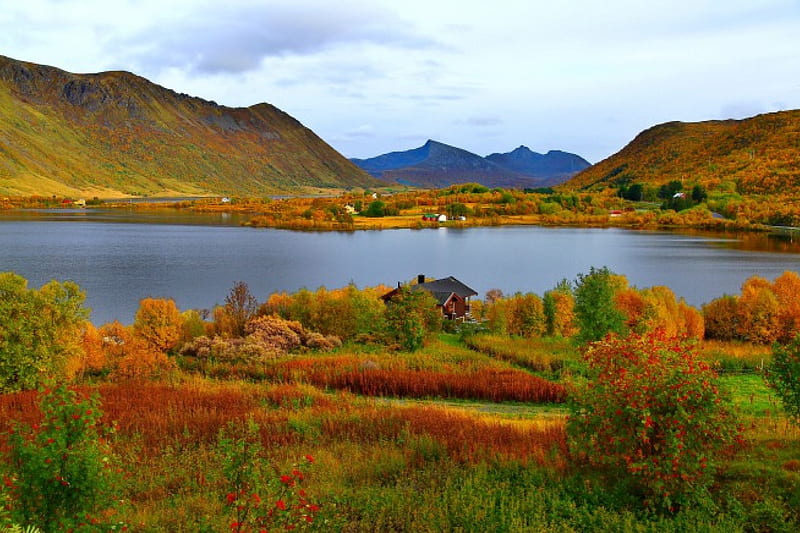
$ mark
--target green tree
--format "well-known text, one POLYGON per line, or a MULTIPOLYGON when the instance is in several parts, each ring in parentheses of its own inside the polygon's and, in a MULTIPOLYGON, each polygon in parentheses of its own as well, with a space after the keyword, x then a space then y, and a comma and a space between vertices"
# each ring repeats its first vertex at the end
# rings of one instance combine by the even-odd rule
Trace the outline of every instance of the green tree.
POLYGON ((625 199, 633 201, 642 201, 644 194, 644 186, 640 183, 635 183, 629 186, 621 186, 619 192, 619 196, 625 199))
POLYGON ((599 269, 591 267, 589 274, 579 274, 575 284, 575 305, 574 310, 579 328, 578 339, 581 343, 599 340, 609 333, 615 333, 620 334, 624 332, 625 316, 615 305, 614 299, 618 277, 606 267, 599 269))
POLYGON ((76 283, 51 281, 37 290, 27 288, 27 280, 13 273, 0 273, 0 393, 36 388, 48 375, 63 376, 68 358, 79 353, 80 329, 88 318, 89 311, 83 307, 85 297, 76 283))
POLYGON ((785 410, 796 423, 800 425, 800 336, 796 336, 792 341, 784 345, 776 344, 773 350, 773 359, 765 375, 768 384, 775 389, 783 404, 785 410))
POLYGON ((375 200, 370 203, 366 210, 362 212, 362 215, 369 217, 384 217, 385 213, 386 204, 380 200, 375 200))
POLYGON ((441 313, 436 306, 437 302, 430 293, 424 290, 413 290, 409 287, 404 286, 399 289, 386 306, 386 317, 387 331, 390 337, 408 351, 413 351, 422 347, 425 339, 430 333, 441 329, 441 313))
POLYGON ((462 216, 466 216, 468 213, 468 209, 466 205, 462 203, 452 203, 448 204, 446 210, 448 218, 453 219, 462 216))
POLYGON ((682 191, 683 187, 681 181, 677 180, 673 180, 666 184, 661 186, 659 190, 658 197, 667 200, 672 199, 674 195, 678 192, 682 191))
POLYGON ((707 199, 707 194, 705 190, 702 186, 698 184, 693 187, 691 195, 692 199, 695 203, 701 203, 707 199))

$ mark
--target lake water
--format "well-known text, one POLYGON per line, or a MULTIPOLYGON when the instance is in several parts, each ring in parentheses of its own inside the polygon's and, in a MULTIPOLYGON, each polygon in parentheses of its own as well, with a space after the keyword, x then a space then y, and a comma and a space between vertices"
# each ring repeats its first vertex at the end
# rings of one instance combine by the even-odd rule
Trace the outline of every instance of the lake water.
POLYGON ((754 273, 772 279, 786 270, 800 270, 800 249, 792 242, 751 234, 743 238, 605 229, 518 227, 366 231, 347 233, 317 233, 241 227, 239 217, 168 212, 136 213, 121 211, 73 210, 0 214, 0 271, 14 271, 28 279, 33 288, 53 279, 76 281, 84 291, 96 325, 116 319, 130 324, 142 297, 172 297, 181 309, 210 308, 222 302, 234 282, 245 281, 260 302, 274 291, 342 287, 352 281, 360 287, 410 280, 420 273, 433 277, 455 276, 484 296, 487 289, 498 288, 507 294, 517 291, 543 293, 564 278, 572 280, 592 266, 607 266, 640 287, 666 285, 693 305, 699 305, 725 293, 738 293, 742 282, 754 273))

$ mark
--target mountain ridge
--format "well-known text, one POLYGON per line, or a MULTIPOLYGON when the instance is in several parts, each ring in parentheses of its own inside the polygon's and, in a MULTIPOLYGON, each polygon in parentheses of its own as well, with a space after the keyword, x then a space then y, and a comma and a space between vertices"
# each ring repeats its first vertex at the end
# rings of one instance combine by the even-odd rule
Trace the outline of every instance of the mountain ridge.
POLYGON ((261 103, 243 108, 233 108, 168 89, 127 71, 80 74, 0 56, 0 191, 4 194, 95 194, 101 196, 130 196, 168 194, 202 195, 206 194, 261 195, 307 187, 333 187, 374 186, 380 183, 342 156, 299 121, 269 103, 261 103))
POLYGON ((673 121, 653 126, 641 132, 618 152, 579 173, 562 186, 566 188, 583 190, 613 187, 633 183, 641 183, 656 186, 675 180, 702 185, 710 190, 719 188, 750 194, 800 193, 800 110, 789 110, 763 114, 739 120, 714 120, 698 122, 673 121))
POLYGON ((374 176, 385 181, 429 187, 446 187, 456 183, 475 182, 491 187, 507 187, 518 188, 551 186, 562 182, 590 164, 579 156, 552 149, 545 155, 530 151, 527 147, 522 146, 507 154, 493 154, 483 157, 460 148, 429 139, 423 146, 408 150, 391 152, 370 158, 350 160, 374 176))

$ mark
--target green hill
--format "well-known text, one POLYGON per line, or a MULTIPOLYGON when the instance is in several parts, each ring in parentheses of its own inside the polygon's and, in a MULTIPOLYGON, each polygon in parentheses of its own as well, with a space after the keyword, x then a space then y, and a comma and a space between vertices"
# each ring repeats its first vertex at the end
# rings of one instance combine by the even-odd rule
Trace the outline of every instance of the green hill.
POLYGON ((23 62, 0 56, 0 194, 13 195, 49 194, 99 196, 179 194, 184 195, 220 194, 231 195, 258 195, 295 190, 302 187, 330 187, 373 186, 378 182, 321 140, 317 135, 287 114, 265 102, 246 108, 231 108, 169 90, 128 72, 107 72, 96 74, 73 74, 51 67, 23 62))
POLYGON ((722 187, 731 188, 735 186, 739 193, 756 194, 800 193, 800 109, 761 115, 743 120, 710 121, 695 123, 671 122, 653 127, 641 133, 619 152, 581 172, 563 186, 572 189, 599 189, 629 183, 660 185, 673 180, 680 180, 687 184, 700 184, 711 190, 722 187))

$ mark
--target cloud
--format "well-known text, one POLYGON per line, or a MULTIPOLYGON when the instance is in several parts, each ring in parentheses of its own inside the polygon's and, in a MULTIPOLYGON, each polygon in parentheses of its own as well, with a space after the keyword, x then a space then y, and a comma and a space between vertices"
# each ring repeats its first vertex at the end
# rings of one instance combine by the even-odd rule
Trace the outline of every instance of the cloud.
POLYGON ((166 21, 128 37, 118 43, 120 47, 138 47, 132 54, 135 59, 154 68, 183 68, 197 75, 232 74, 249 72, 258 69, 265 58, 298 55, 312 55, 336 47, 366 44, 416 49, 434 46, 434 41, 415 33, 411 24, 398 20, 389 12, 379 8, 351 3, 279 3, 271 2, 267 5, 252 4, 221 7, 226 4, 209 4, 206 9, 196 9, 180 20, 166 21))
POLYGON ((370 138, 375 136, 375 131, 374 127, 370 124, 364 124, 359 126, 344 133, 344 138, 348 140, 359 138, 370 138))
POLYGON ((492 127, 502 125, 504 122, 502 118, 495 116, 475 116, 457 120, 453 124, 458 124, 482 128, 492 127))

